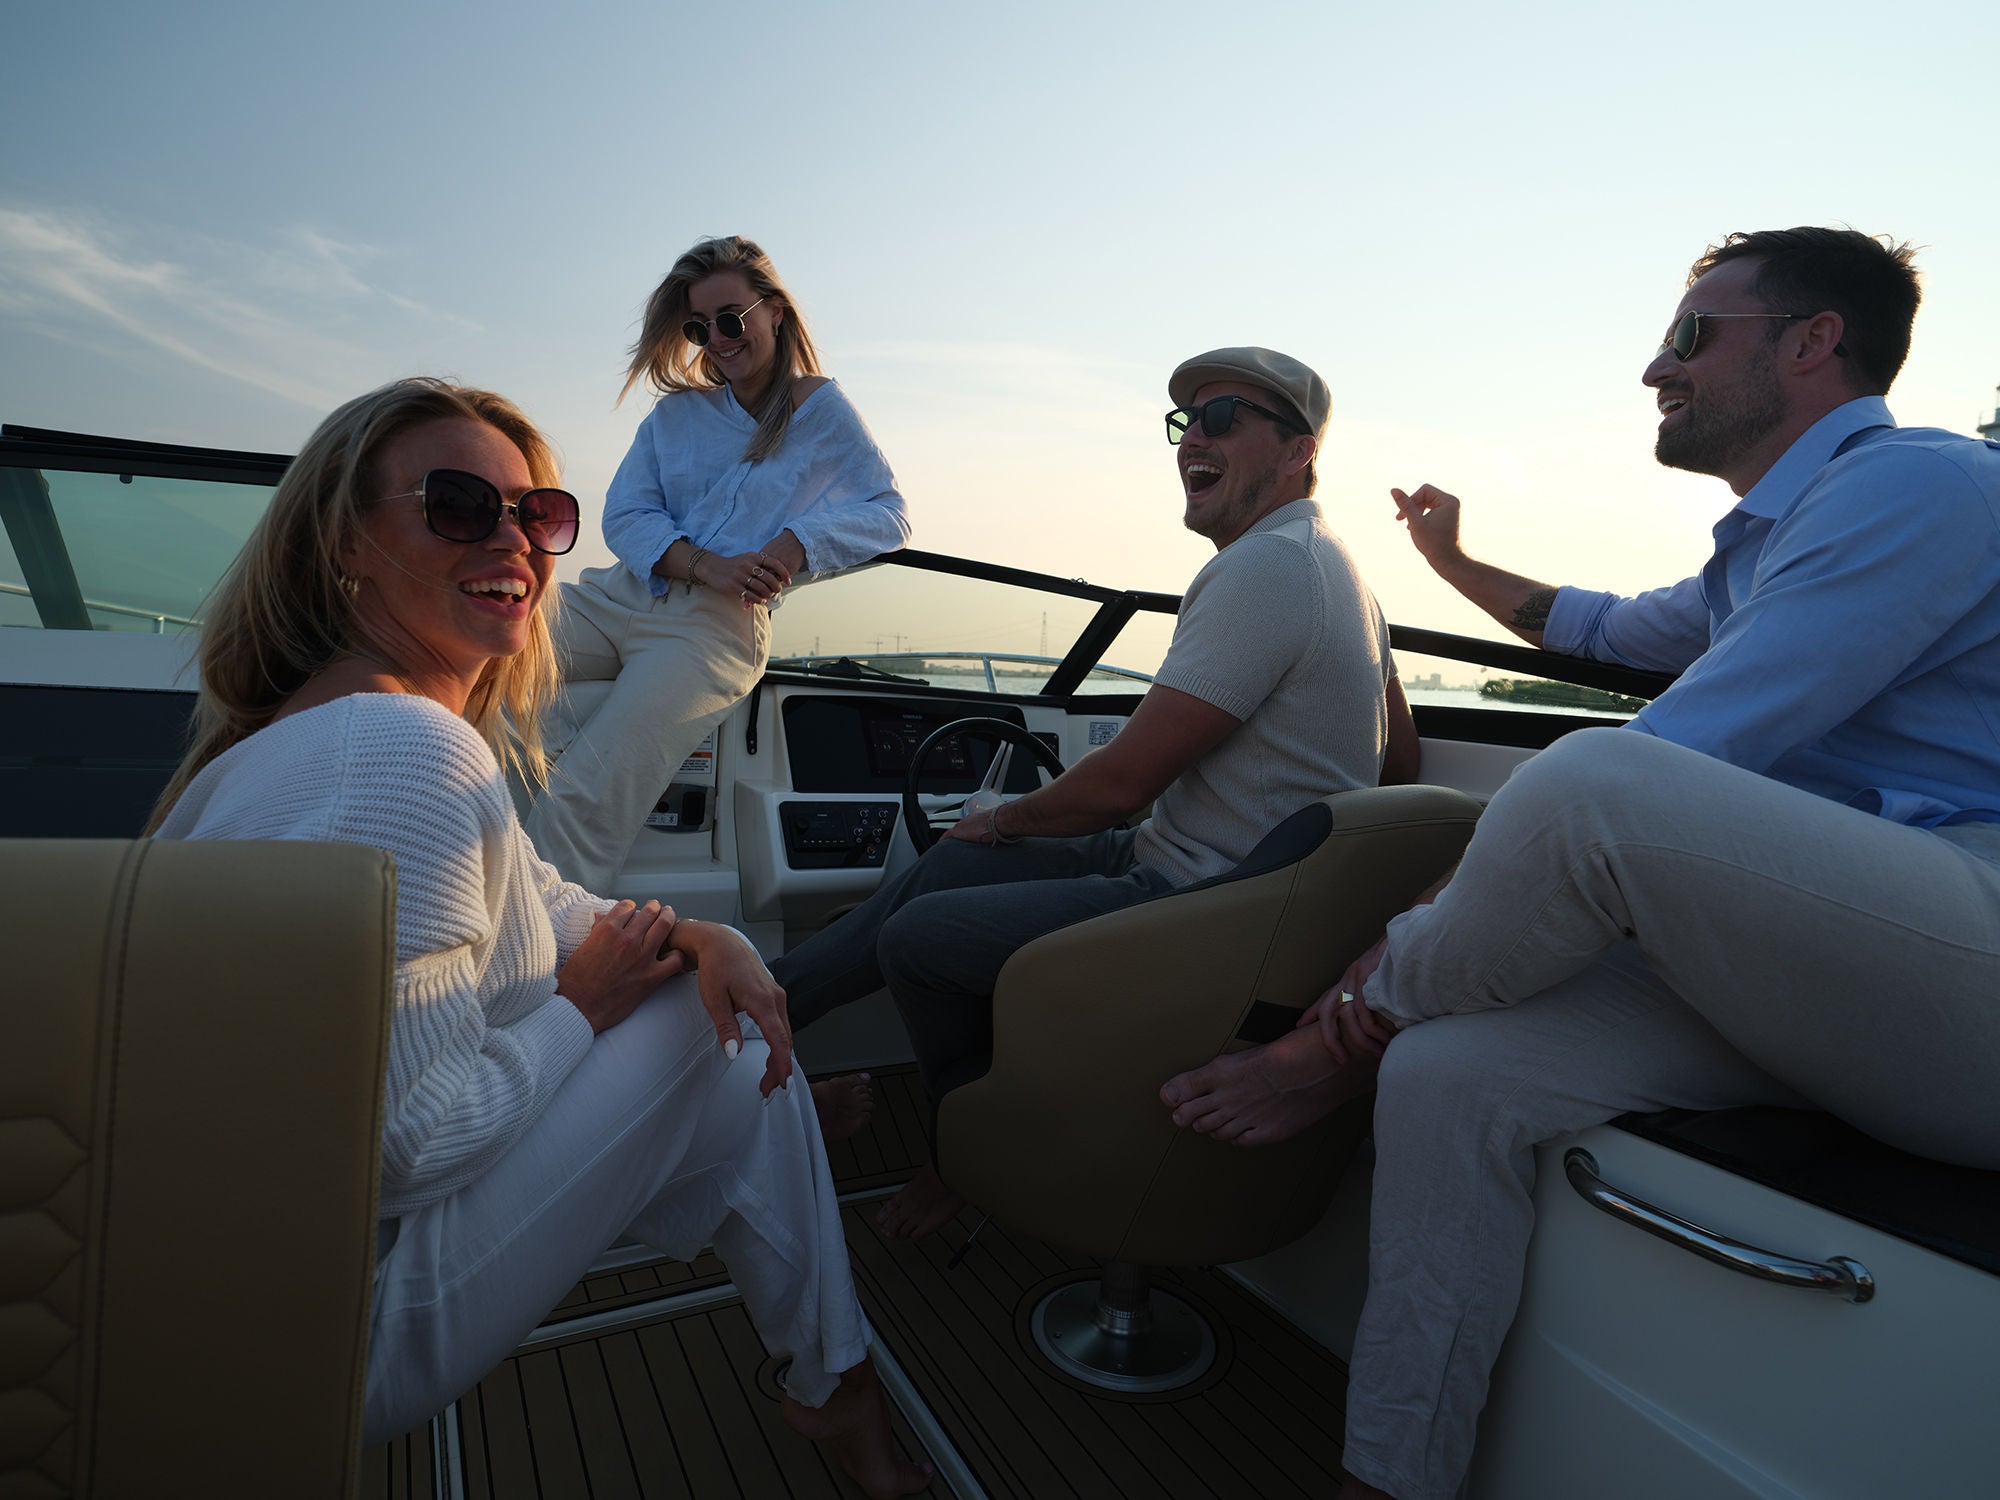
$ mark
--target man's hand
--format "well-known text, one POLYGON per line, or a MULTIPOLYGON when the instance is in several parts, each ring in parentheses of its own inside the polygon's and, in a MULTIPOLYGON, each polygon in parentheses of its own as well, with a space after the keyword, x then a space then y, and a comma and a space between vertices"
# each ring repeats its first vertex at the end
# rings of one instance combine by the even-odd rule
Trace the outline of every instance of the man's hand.
POLYGON ((1413 494, 1394 487, 1390 492, 1397 506, 1397 519, 1405 521, 1412 543, 1433 569, 1443 575, 1467 560, 1459 542, 1460 500, 1430 484, 1422 484, 1413 494))
POLYGON ((1317 1024, 1323 1044, 1335 1059, 1344 1066, 1351 1058, 1368 1052, 1380 1057, 1397 1030, 1372 1012, 1363 998, 1363 986, 1379 966, 1386 943, 1386 934, 1355 960, 1337 983, 1303 1012, 1296 1026, 1317 1024))
POLYGON ((1390 493, 1397 506, 1397 518, 1405 522, 1414 545, 1435 572, 1461 594, 1530 645, 1541 647, 1549 612, 1558 591, 1556 587, 1470 558, 1459 543, 1460 500, 1428 483, 1411 492, 1392 487, 1390 493))
MULTIPOLYGON (((990 808, 980 809, 964 815, 941 834, 939 839, 953 839, 988 846, 997 845, 1003 841, 997 826, 997 814, 1003 804, 997 804, 990 808)), ((1005 842, 1013 842, 1009 837, 1005 842)))

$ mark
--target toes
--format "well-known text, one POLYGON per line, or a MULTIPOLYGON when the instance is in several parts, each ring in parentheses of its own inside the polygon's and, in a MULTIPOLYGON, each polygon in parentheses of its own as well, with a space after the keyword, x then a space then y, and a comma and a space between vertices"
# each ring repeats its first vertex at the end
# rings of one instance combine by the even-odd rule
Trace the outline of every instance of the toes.
POLYGON ((1254 1128, 1253 1123, 1241 1117, 1231 1117, 1214 1121, 1208 1133, 1218 1140, 1227 1143, 1241 1142, 1254 1128))

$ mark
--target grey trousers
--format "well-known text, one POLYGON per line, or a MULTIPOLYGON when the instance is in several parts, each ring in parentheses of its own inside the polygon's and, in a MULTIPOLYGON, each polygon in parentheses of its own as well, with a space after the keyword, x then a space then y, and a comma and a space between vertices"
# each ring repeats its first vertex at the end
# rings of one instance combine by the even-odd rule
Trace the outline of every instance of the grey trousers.
POLYGON ((831 1010, 888 986, 909 1031, 925 1091, 933 1111, 942 1094, 983 1073, 991 1060, 991 999, 999 971, 1016 950, 1043 934, 1168 893, 1175 887, 1165 875, 1134 862, 1134 830, 1118 829, 1078 838, 1031 839, 997 848, 945 839, 855 909, 772 965, 772 972, 787 992, 788 1013, 796 1032, 831 1010))
POLYGON ((1490 1372, 1517 1308, 1531 1228, 1536 1144, 1633 1110, 1815 1104, 1913 1153, 2000 1169, 2000 1115, 1990 1104, 2000 1065, 2000 824, 1925 830, 1890 823, 1629 729, 1573 733, 1523 766, 1493 800, 1454 879, 1438 901, 1393 920, 1384 964, 1363 991, 1370 1005, 1407 1024, 1384 1055, 1375 1114, 1376 1160, 1368 1292, 1353 1352, 1345 1449, 1350 1470, 1402 1500, 1449 1500, 1466 1474, 1490 1372))

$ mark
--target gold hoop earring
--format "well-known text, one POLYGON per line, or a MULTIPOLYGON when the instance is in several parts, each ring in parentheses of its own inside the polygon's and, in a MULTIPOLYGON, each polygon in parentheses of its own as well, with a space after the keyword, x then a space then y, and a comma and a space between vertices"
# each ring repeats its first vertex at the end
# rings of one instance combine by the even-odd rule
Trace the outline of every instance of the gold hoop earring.
POLYGON ((337 576, 338 585, 348 596, 351 600, 358 598, 361 587, 361 581, 341 572, 337 576))

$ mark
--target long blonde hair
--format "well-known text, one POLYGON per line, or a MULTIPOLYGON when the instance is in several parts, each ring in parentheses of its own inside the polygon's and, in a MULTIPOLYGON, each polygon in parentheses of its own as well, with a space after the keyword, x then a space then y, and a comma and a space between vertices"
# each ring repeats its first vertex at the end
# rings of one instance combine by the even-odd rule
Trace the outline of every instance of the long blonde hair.
MULTIPOLYGON (((200 681, 190 749, 156 805, 145 832, 154 833, 195 776, 216 757, 266 725, 292 695, 342 651, 366 653, 395 670, 393 655, 367 635, 342 584, 341 553, 358 534, 362 513, 383 487, 374 462, 386 442, 412 428, 439 420, 470 419, 494 428, 521 452, 536 487, 557 485, 560 470, 548 441, 512 403, 495 394, 424 376, 400 380, 346 403, 324 420, 289 466, 250 538, 206 601, 198 656, 200 681)), ((489 744, 502 765, 540 783, 547 775, 539 724, 558 687, 558 671, 548 623, 557 592, 551 586, 530 623, 528 643, 520 654, 487 662, 469 696, 464 715, 489 744)))
POLYGON ((655 394, 721 387, 728 383, 710 353, 688 342, 681 328, 690 319, 689 294, 693 285, 721 271, 740 272, 760 299, 785 311, 776 328, 772 377, 753 414, 759 424, 743 456, 753 464, 771 455, 783 441, 792 416, 791 388, 798 377, 823 374, 817 351, 799 309, 778 278, 770 259, 757 244, 738 235, 702 240, 681 256, 649 298, 640 335, 633 347, 619 402, 643 380, 655 394))

